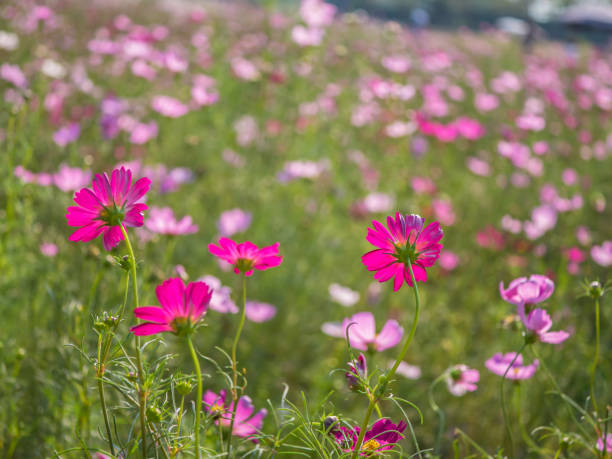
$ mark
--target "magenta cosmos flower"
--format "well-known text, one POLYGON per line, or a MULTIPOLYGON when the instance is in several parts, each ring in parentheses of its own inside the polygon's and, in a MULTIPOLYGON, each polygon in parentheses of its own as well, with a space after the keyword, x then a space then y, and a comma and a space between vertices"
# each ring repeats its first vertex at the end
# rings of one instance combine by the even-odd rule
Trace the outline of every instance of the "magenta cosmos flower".
POLYGON ((538 307, 527 314, 525 314, 525 305, 519 305, 517 309, 520 317, 527 330, 532 333, 535 339, 545 343, 558 344, 566 340, 570 336, 568 332, 564 331, 558 331, 552 332, 548 331, 552 326, 552 320, 546 311, 538 307))
POLYGON ((468 392, 472 392, 476 390, 480 378, 480 374, 478 370, 472 369, 463 364, 459 364, 450 368, 447 373, 446 381, 448 389, 452 395, 461 396, 468 392))
POLYGON ((533 304, 542 302, 549 298, 552 294, 554 290, 554 284, 552 280, 545 276, 541 275, 531 275, 529 278, 525 277, 521 277, 514 280, 510 283, 507 289, 504 288, 503 282, 500 282, 499 287, 501 298, 514 305, 525 304, 533 304))
POLYGON ((220 245, 209 244, 209 251, 222 260, 233 265, 235 274, 243 273, 247 276, 251 276, 254 269, 261 270, 265 270, 280 265, 282 261, 282 257, 278 252, 279 243, 259 249, 255 244, 248 241, 238 244, 233 240, 226 238, 220 238, 218 244, 220 245))
MULTIPOLYGON (((360 456, 370 456, 382 451, 394 449, 395 444, 404 438, 402 433, 408 425, 403 421, 396 425, 388 419, 378 419, 364 435, 363 442, 360 451, 360 456)), ((360 427, 355 426, 351 429, 344 426, 339 426, 333 432, 336 441, 345 452, 351 452, 355 451, 356 445, 360 432, 360 427)))
POLYGON ((345 374, 348 386, 350 390, 357 390, 361 389, 362 385, 362 381, 367 380, 367 362, 364 354, 360 353, 357 359, 347 363, 349 370, 345 374))
MULTIPOLYGON (((251 399, 247 396, 243 396, 238 400, 232 434, 236 436, 249 438, 254 442, 258 441, 253 436, 261 430, 263 424, 263 420, 267 413, 267 409, 262 409, 253 415, 254 409, 251 399)), ((203 397, 204 409, 208 414, 216 419, 216 424, 229 428, 233 409, 233 403, 225 390, 221 390, 219 395, 209 390, 207 390, 203 397)))
POLYGON ((342 323, 325 323, 322 327, 322 331, 330 336, 346 338, 348 329, 348 335, 350 346, 361 351, 366 351, 372 349, 380 352, 395 346, 400 342, 403 335, 403 329, 396 320, 388 320, 377 335, 375 321, 373 314, 369 312, 361 312, 344 319, 342 323))
POLYGON ((442 245, 438 243, 444 235, 439 222, 434 222, 424 227, 424 218, 414 214, 406 215, 396 213, 395 219, 391 217, 387 218, 388 230, 376 220, 372 221, 374 229, 368 228, 367 241, 379 248, 362 255, 362 262, 369 271, 377 271, 374 277, 380 282, 384 282, 394 277, 394 291, 399 290, 405 281, 409 286, 413 286, 408 266, 409 262, 412 266, 415 280, 425 282, 427 277, 425 268, 433 265, 439 256, 442 245))
POLYGON ((106 250, 110 250, 119 244, 124 238, 120 226, 139 227, 143 225, 143 211, 147 209, 146 205, 139 202, 149 190, 151 182, 148 178, 141 178, 132 185, 132 174, 130 170, 122 167, 113 171, 110 180, 106 173, 96 175, 93 181, 93 188, 84 188, 75 194, 74 201, 78 206, 68 207, 66 217, 69 226, 81 227, 69 237, 69 241, 90 241, 102 234, 103 243, 106 250))
POLYGON ((506 375, 506 379, 518 380, 529 379, 534 375, 539 365, 539 360, 534 360, 530 365, 523 365, 523 358, 521 354, 518 355, 515 360, 516 353, 512 352, 504 354, 498 352, 485 362, 485 366, 492 372, 500 376, 503 376, 511 363, 512 365, 506 375))
POLYGON ((199 322, 207 310, 213 292, 205 282, 192 282, 186 286, 180 278, 172 278, 165 281, 156 288, 156 295, 162 307, 152 306, 139 307, 134 310, 134 316, 147 322, 133 327, 129 330, 138 336, 145 336, 165 332, 170 332, 177 334, 190 333, 199 322))

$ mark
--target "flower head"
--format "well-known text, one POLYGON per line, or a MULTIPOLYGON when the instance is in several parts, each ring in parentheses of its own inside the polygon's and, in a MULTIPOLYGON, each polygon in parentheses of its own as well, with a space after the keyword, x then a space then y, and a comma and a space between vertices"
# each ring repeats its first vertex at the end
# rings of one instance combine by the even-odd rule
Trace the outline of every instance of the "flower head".
POLYGON ((209 244, 209 251, 222 260, 233 265, 235 274, 243 273, 247 276, 251 276, 254 269, 263 270, 278 266, 282 263, 282 257, 278 252, 279 243, 259 249, 255 244, 248 241, 238 244, 233 240, 226 238, 220 238, 218 244, 220 245, 209 244))
POLYGON ((367 364, 365 356, 361 352, 357 359, 352 361, 348 362, 349 371, 346 372, 345 375, 349 389, 352 390, 356 390, 362 387, 362 381, 367 380, 367 364))
POLYGON ((539 365, 539 360, 534 360, 530 365, 523 365, 523 358, 521 354, 516 355, 513 351, 505 354, 497 353, 485 362, 485 366, 492 372, 503 377, 507 369, 506 379, 518 380, 529 379, 534 375, 539 365))
POLYGON ((275 317, 277 311, 275 306, 267 303, 254 301, 246 301, 245 306, 245 312, 246 318, 250 320, 257 323, 267 322, 275 317))
MULTIPOLYGON (((604 443, 604 439, 603 435, 599 437, 596 444, 596 448, 600 451, 605 452, 603 453, 612 452, 612 433, 607 433, 605 437, 605 446, 604 443)), ((606 457, 605 454, 604 457, 606 457)))
MULTIPOLYGON (((257 439, 253 437, 261 428, 263 424, 263 420, 267 413, 267 409, 262 409, 253 415, 254 409, 251 399, 247 396, 243 396, 238 400, 232 434, 236 436, 249 438, 256 443, 257 439)), ((225 390, 221 390, 218 395, 208 389, 203 396, 204 409, 208 414, 216 419, 216 424, 228 428, 231 424, 231 418, 234 405, 230 398, 225 390)))
POLYGON ((167 331, 177 334, 190 333, 200 321, 207 310, 213 292, 205 282, 192 282, 186 286, 180 278, 172 278, 165 281, 156 288, 156 294, 161 307, 151 306, 139 307, 134 310, 134 314, 137 318, 147 321, 130 329, 136 336, 145 336, 167 331))
POLYGON ((105 250, 111 250, 124 238, 120 226, 139 227, 143 225, 143 211, 147 209, 146 205, 140 202, 149 189, 152 182, 147 178, 141 178, 132 185, 132 174, 130 170, 122 167, 113 171, 110 180, 106 173, 96 175, 93 181, 93 188, 84 188, 75 194, 74 199, 77 206, 68 207, 66 217, 69 226, 81 227, 69 237, 69 241, 90 241, 102 234, 105 250))
POLYGON ((350 346, 361 351, 366 351, 370 348, 380 352, 395 346, 400 342, 403 335, 403 329, 396 320, 388 320, 377 335, 375 321, 373 314, 369 312, 361 312, 344 319, 342 323, 325 323, 322 328, 323 332, 331 336, 344 338, 348 335, 350 346))
MULTIPOLYGON (((396 444, 404 438, 402 433, 408 425, 403 421, 396 425, 388 419, 383 418, 375 422, 369 430, 365 433, 360 450, 360 456, 371 456, 383 451, 393 449, 396 444)), ((344 426, 340 426, 332 432, 337 442, 345 452, 351 452, 355 451, 356 445, 361 429, 356 426, 351 429, 344 426)))
POLYGON ((198 226, 193 223, 191 216, 186 216, 178 220, 176 218, 171 208, 167 207, 160 208, 152 207, 149 212, 149 216, 145 222, 145 226, 149 231, 160 234, 173 235, 184 235, 194 233, 198 231, 198 226))
POLYGON ((381 283, 394 277, 394 291, 399 290, 405 281, 409 286, 413 286, 409 268, 409 263, 412 267, 415 280, 425 282, 427 277, 425 268, 433 265, 439 256, 442 246, 439 242, 443 236, 443 232, 438 221, 424 227, 424 218, 414 214, 404 215, 397 213, 395 219, 391 217, 387 218, 388 231, 382 224, 377 221, 372 222, 374 229, 368 228, 367 241, 379 248, 362 255, 362 262, 369 271, 377 271, 374 277, 381 283))
POLYGON ((532 275, 528 278, 526 277, 521 277, 514 280, 510 283, 507 289, 504 288, 503 282, 500 282, 499 287, 500 293, 502 298, 509 303, 517 305, 522 304, 533 304, 542 302, 549 298, 552 294, 554 290, 554 284, 552 280, 545 276, 541 275, 532 275))
POLYGON ((552 325, 552 320, 546 311, 540 308, 533 309, 527 315, 525 312, 525 306, 521 303, 517 309, 520 317, 527 330, 531 332, 533 337, 538 340, 545 343, 558 344, 566 340, 570 336, 568 332, 562 331, 548 332, 552 325))
POLYGON ((477 388, 476 382, 477 384, 480 378, 480 374, 478 370, 472 369, 463 364, 452 366, 448 371, 446 381, 450 393, 456 396, 461 396, 468 392, 474 392, 477 388))

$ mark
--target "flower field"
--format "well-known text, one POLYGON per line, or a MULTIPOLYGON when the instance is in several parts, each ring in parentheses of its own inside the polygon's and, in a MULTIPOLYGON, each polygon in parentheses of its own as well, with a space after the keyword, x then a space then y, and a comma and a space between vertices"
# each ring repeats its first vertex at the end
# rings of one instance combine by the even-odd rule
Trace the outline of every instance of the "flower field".
POLYGON ((0 456, 4 458, 131 458, 228 457, 608 458, 612 456, 612 342, 609 279, 612 255, 612 54, 585 44, 574 47, 544 40, 525 50, 515 39, 490 28, 449 32, 416 29, 367 17, 363 12, 343 13, 322 0, 302 0, 275 10, 238 2, 193 3, 98 0, 7 0, 0 4, 0 305, 4 325, 0 340, 0 456))

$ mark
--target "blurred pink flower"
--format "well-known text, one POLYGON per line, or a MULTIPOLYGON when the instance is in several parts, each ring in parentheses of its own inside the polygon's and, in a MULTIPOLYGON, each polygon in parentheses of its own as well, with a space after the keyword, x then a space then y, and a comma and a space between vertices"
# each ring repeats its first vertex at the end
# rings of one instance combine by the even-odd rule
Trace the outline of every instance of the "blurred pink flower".
POLYGON ((252 275, 254 269, 261 270, 266 270, 278 266, 282 263, 282 257, 278 252, 279 243, 259 249, 255 244, 248 241, 238 244, 232 240, 223 237, 219 239, 218 245, 209 244, 209 252, 220 259, 232 265, 236 274, 244 273, 247 277, 252 275))
POLYGON ((552 326, 552 320, 546 311, 540 308, 532 309, 526 316, 524 303, 520 303, 517 307, 518 314, 527 330, 531 332, 535 337, 538 340, 545 343, 558 344, 566 340, 570 336, 568 332, 564 331, 548 332, 552 326))
POLYGON ((485 366, 492 372, 500 376, 503 376, 508 371, 505 378, 515 380, 522 380, 531 378, 535 373, 539 364, 539 360, 534 360, 530 365, 523 365, 523 358, 521 354, 517 355, 513 351, 505 354, 497 353, 485 362, 485 366), (509 365, 515 360, 512 366, 509 365))
MULTIPOLYGON (((397 368, 396 373, 408 379, 415 380, 420 378, 422 373, 421 368, 417 366, 409 364, 402 360, 397 368)), ((387 367, 389 369, 393 367, 395 361, 389 361, 387 367)))
POLYGON ((378 192, 374 192, 369 194, 362 200, 358 203, 362 209, 366 212, 371 213, 382 213, 389 212, 393 207, 395 203, 395 199, 391 196, 387 194, 378 192))
POLYGON ((436 187, 434 183, 431 179, 424 177, 414 176, 411 181, 411 186, 414 191, 419 194, 432 194, 436 192, 436 187))
POLYGON ((470 171, 477 175, 482 176, 489 176, 491 173, 491 168, 488 162, 479 158, 475 157, 468 157, 467 162, 467 166, 470 171))
MULTIPOLYGON (((254 435, 258 433, 262 427, 264 418, 267 413, 267 409, 261 409, 254 415, 254 406, 249 396, 241 396, 237 403, 232 433, 233 436, 245 437, 256 443, 258 442, 254 435)), ((230 427, 234 405, 231 398, 224 389, 218 395, 208 389, 203 396, 203 409, 214 419, 216 424, 228 428, 230 427)))
POLYGON ((328 163, 325 159, 318 162, 308 161, 293 161, 285 163, 283 170, 277 174, 277 179, 282 183, 286 183, 294 180, 300 178, 315 179, 325 171, 328 167, 328 163))
POLYGON ((247 301, 245 305, 245 314, 247 318, 251 321, 259 323, 265 322, 271 320, 275 316, 277 311, 275 306, 270 304, 261 302, 253 301, 247 301))
POLYGON ((42 255, 49 257, 54 257, 56 256, 58 252, 58 248, 56 244, 52 243, 45 243, 47 242, 40 244, 40 250, 42 255))
POLYGON ((522 223, 519 219, 515 219, 508 215, 504 215, 501 220, 501 228, 513 234, 517 234, 521 232, 522 228, 522 223))
POLYGON ((350 346, 361 351, 374 350, 380 352, 395 346, 400 342, 403 335, 403 328, 394 320, 388 320, 378 334, 376 332, 375 320, 372 312, 361 312, 343 320, 341 324, 332 323, 328 323, 322 328, 323 332, 331 336, 340 338, 344 338, 348 335, 350 346))
POLYGON ((91 171, 87 170, 83 170, 79 168, 75 168, 62 164, 59 169, 53 176, 53 183, 61 190, 65 192, 71 192, 81 188, 88 184, 91 179, 91 171))
POLYGON ((335 283, 331 283, 328 290, 331 298, 334 301, 345 307, 350 307, 357 303, 360 297, 359 293, 347 287, 335 283))
POLYGON ((204 282, 211 287, 213 293, 209 305, 210 309, 222 313, 229 313, 234 314, 238 312, 238 308, 231 298, 231 290, 228 286, 223 286, 219 279, 211 275, 206 275, 196 279, 199 281, 204 282))
POLYGON ((308 27, 301 25, 297 25, 292 28, 291 33, 292 40, 298 45, 302 47, 309 46, 317 46, 321 44, 323 38, 325 33, 323 29, 308 27))
POLYGON ((573 169, 568 168, 563 170, 562 176, 562 180, 565 185, 570 186, 576 184, 578 180, 578 176, 577 172, 573 169))
POLYGON ((160 208, 156 207, 151 207, 147 218, 144 223, 146 228, 150 231, 158 234, 171 235, 183 235, 195 233, 199 229, 197 225, 193 224, 192 217, 187 215, 179 220, 177 220, 171 208, 167 207, 160 208))
POLYGON ((5 63, 0 66, 0 78, 11 83, 18 88, 23 89, 27 88, 28 84, 26 77, 18 66, 7 63, 5 63))
POLYGON ((450 201, 443 199, 435 199, 432 201, 432 205, 434 216, 441 224, 449 226, 455 224, 456 216, 453 210, 452 204, 450 201))
POLYGON ((381 63, 386 69, 392 72, 397 73, 406 73, 411 67, 411 61, 408 56, 398 55, 390 55, 382 58, 381 63))
POLYGON ((329 25, 333 22, 333 18, 336 12, 336 8, 334 5, 327 3, 323 0, 302 0, 300 8, 300 14, 305 23, 312 27, 324 27, 329 25))
POLYGON ((217 226, 219 233, 222 237, 230 237, 237 233, 246 231, 250 226, 252 219, 252 214, 236 207, 235 209, 222 212, 217 222, 217 226))
POLYGON ((102 234, 105 250, 111 250, 124 239, 120 226, 122 224, 129 227, 139 227, 143 225, 143 213, 148 207, 140 201, 150 188, 151 182, 148 178, 141 178, 132 185, 132 174, 130 170, 122 167, 113 171, 110 180, 106 173, 97 174, 93 180, 93 188, 84 188, 75 194, 74 199, 77 206, 68 207, 66 215, 68 226, 81 227, 69 237, 69 241, 90 241, 102 234))
POLYGON ((440 257, 438 261, 440 267, 447 271, 451 271, 455 269, 459 264, 459 256, 449 250, 445 250, 441 252, 440 257))
POLYGON ((130 143, 139 145, 144 144, 153 138, 157 137, 158 131, 158 124, 154 121, 147 123, 137 123, 131 130, 130 139, 130 143))
POLYGON ((604 453, 604 457, 606 457, 605 453, 612 452, 612 433, 607 433, 605 437, 605 446, 604 444, 604 440, 603 435, 600 436, 597 441, 596 446, 597 450, 598 450, 604 453))
POLYGON ((61 128, 54 133, 53 138, 54 141, 58 146, 63 147, 75 141, 79 138, 81 130, 80 125, 75 122, 61 128))
POLYGON ((208 285, 202 282, 189 283, 186 287, 181 278, 172 278, 165 281, 156 288, 156 295, 161 307, 153 306, 138 307, 134 309, 134 315, 138 318, 147 322, 135 326, 130 329, 136 336, 146 336, 163 332, 171 332, 175 334, 191 333, 195 327, 200 321, 206 312, 213 292, 208 285))
POLYGON ((504 288, 503 282, 500 282, 499 287, 500 294, 503 300, 515 305, 526 304, 534 304, 542 302, 549 298, 553 293, 555 286, 552 280, 545 276, 535 274, 528 277, 521 277, 514 280, 510 283, 507 289, 504 288))
POLYGON ((159 113, 164 116, 172 118, 176 118, 181 117, 186 114, 190 110, 187 106, 178 100, 174 98, 167 96, 160 95, 162 96, 155 96, 152 101, 151 105, 154 111, 159 113))
POLYGON ((248 81, 254 81, 260 78, 261 75, 257 67, 250 61, 244 58, 240 57, 235 57, 230 62, 233 72, 238 78, 248 81))
POLYGON ((426 267, 431 267, 439 257, 442 246, 439 242, 443 236, 443 232, 438 221, 424 227, 425 219, 417 215, 403 215, 398 212, 395 217, 387 217, 388 230, 376 220, 372 221, 373 229, 369 227, 366 240, 378 248, 363 255, 362 262, 369 271, 376 271, 374 278, 380 282, 384 282, 394 277, 394 291, 399 290, 405 281, 408 286, 413 284, 407 263, 411 264, 415 280, 424 282, 427 280, 426 267))
POLYGON ((594 261, 603 267, 607 267, 612 266, 612 240, 603 242, 600 246, 593 246, 591 249, 591 256, 594 261))
POLYGON ((499 101, 498 97, 493 94, 485 93, 477 93, 475 97, 475 106, 479 111, 484 112, 490 111, 496 109, 499 105, 499 101))
POLYGON ((446 381, 449 392, 453 395, 457 396, 461 396, 468 392, 474 392, 477 388, 476 383, 478 383, 480 378, 480 374, 478 370, 470 369, 467 365, 459 364, 452 367, 447 370, 447 374, 446 381))
POLYGON ((243 147, 247 146, 251 144, 256 140, 259 135, 259 130, 257 122, 254 117, 247 115, 242 117, 235 121, 233 126, 236 133, 236 140, 238 144, 243 147))

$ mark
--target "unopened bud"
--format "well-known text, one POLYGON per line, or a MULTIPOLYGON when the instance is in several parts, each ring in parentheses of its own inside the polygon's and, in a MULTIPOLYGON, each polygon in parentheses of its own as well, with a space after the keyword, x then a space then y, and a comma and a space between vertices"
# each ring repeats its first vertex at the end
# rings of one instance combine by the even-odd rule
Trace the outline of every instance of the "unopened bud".
POLYGON ((146 415, 147 419, 148 420, 153 423, 157 423, 161 421, 163 415, 162 410, 158 407, 154 405, 147 407, 146 415))
POLYGON ((325 432, 327 433, 331 433, 335 431, 337 427, 336 427, 338 423, 338 418, 335 416, 329 416, 324 419, 323 425, 324 423, 325 432))

